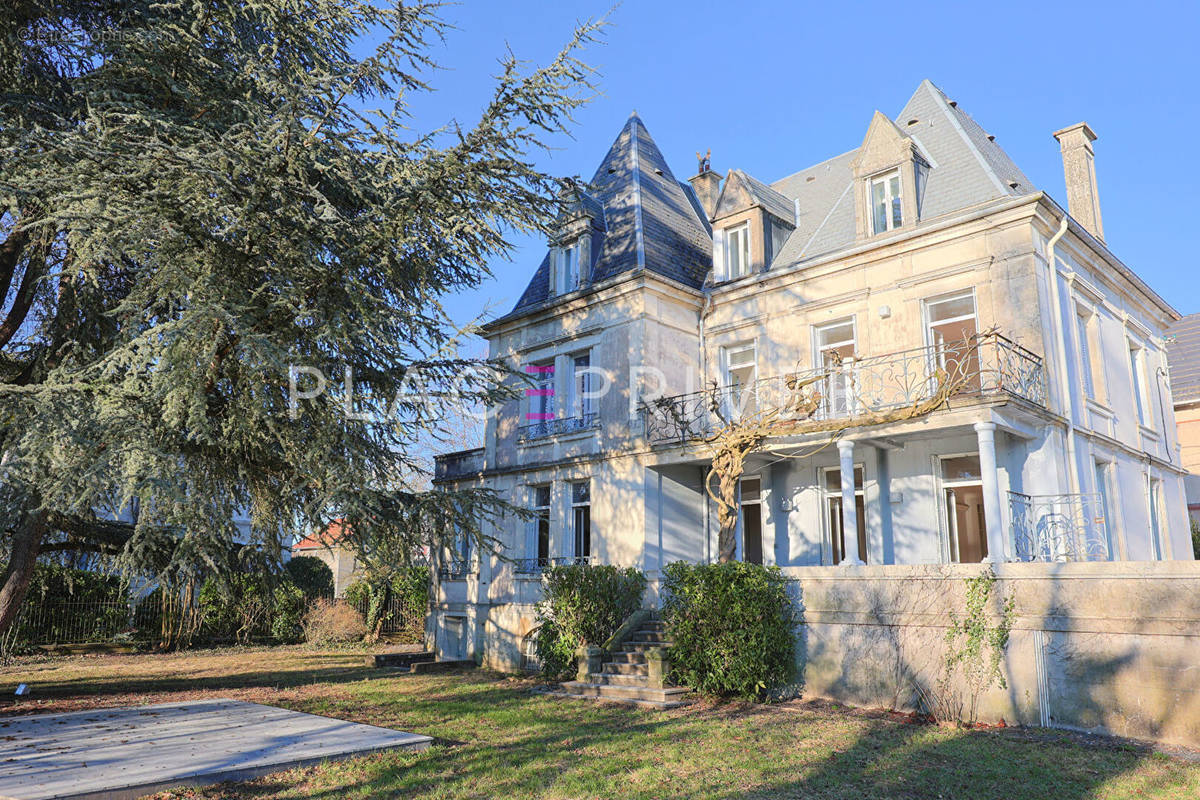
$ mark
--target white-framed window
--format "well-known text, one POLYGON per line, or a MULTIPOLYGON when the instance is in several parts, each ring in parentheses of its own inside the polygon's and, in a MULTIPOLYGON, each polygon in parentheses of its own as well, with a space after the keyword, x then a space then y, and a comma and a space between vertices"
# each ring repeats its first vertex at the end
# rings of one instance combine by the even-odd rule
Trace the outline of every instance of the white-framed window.
POLYGON ((1105 543, 1109 561, 1117 558, 1115 521, 1112 515, 1111 486, 1110 474, 1112 467, 1111 463, 1100 460, 1095 460, 1095 475, 1097 498, 1097 510, 1099 519, 1095 520, 1096 526, 1102 528, 1100 539, 1105 543))
POLYGON ((728 280, 732 280, 749 274, 750 253, 749 224, 742 224, 725 229, 725 266, 728 280))
POLYGON ((988 556, 985 509, 980 461, 977 453, 938 456, 937 460, 946 518, 946 530, 950 561, 962 563, 979 563, 988 556))
POLYGON ((1152 544, 1152 555, 1155 560, 1162 560, 1164 556, 1164 550, 1162 538, 1163 484, 1160 479, 1152 478, 1149 483, 1149 519, 1152 544))
MULTIPOLYGON (((824 499, 826 524, 832 564, 839 564, 846 556, 845 533, 843 527, 841 484, 841 476, 840 467, 829 467, 821 470, 821 487, 824 499)), ((862 465, 856 465, 854 469, 854 482, 857 534, 860 558, 863 562, 868 562, 866 527, 864 473, 862 465)))
POLYGON ((555 406, 555 373, 554 360, 532 364, 526 366, 526 373, 532 378, 533 386, 525 390, 528 400, 528 411, 526 417, 526 424, 546 423, 553 419, 557 416, 555 406))
POLYGON ((580 258, 581 248, 580 243, 576 242, 559 248, 555 252, 555 261, 553 273, 553 288, 556 294, 564 294, 579 288, 581 281, 581 271, 580 258))
POLYGON ((852 317, 819 325, 813 327, 814 364, 825 373, 822 382, 822 411, 829 417, 845 416, 854 407, 851 395, 852 381, 850 366, 855 358, 856 346, 856 330, 855 321, 852 317))
POLYGON ((876 235, 899 228, 903 225, 903 220, 900 171, 898 169, 870 179, 870 196, 873 230, 876 235))
POLYGON ((572 357, 573 372, 569 404, 571 416, 583 422, 590 423, 593 419, 595 411, 595 398, 593 394, 593 375, 590 362, 590 352, 578 353, 572 357))
POLYGON ((591 538, 590 493, 590 480, 571 483, 572 530, 574 543, 574 556, 580 560, 590 558, 591 538))
POLYGON ((926 343, 931 349, 934 368, 945 370, 951 380, 964 381, 963 388, 968 391, 980 389, 981 379, 978 345, 975 339, 978 329, 974 288, 926 299, 924 305, 926 343))
POLYGON ((1133 340, 1128 340, 1128 350, 1132 391, 1136 409, 1138 422, 1145 427, 1150 425, 1146 392, 1145 369, 1145 355, 1144 348, 1133 340))
POLYGON ((1103 352, 1099 338, 1099 319, 1094 310, 1082 305, 1077 305, 1077 336, 1079 340, 1080 373, 1086 398, 1103 401, 1105 394, 1102 365, 1103 352))
POLYGON ((530 486, 530 508, 534 516, 527 524, 527 539, 525 547, 525 558, 521 565, 522 571, 533 573, 539 572, 549 564, 552 538, 552 517, 551 508, 552 488, 550 484, 530 486))
POLYGON ((756 344, 752 341, 722 347, 722 354, 724 377, 727 394, 726 398, 727 411, 731 419, 736 419, 747 413, 752 413, 755 409, 754 386, 756 379, 756 344))

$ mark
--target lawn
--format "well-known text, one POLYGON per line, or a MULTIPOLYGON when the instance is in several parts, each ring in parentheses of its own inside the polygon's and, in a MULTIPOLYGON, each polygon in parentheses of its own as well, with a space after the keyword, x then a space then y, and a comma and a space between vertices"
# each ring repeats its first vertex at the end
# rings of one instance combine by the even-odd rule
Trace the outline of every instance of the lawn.
POLYGON ((485 672, 416 676, 364 668, 361 654, 278 648, 211 651, 170 655, 71 657, 9 665, 2 684, 25 682, 32 688, 30 699, 0 708, 0 714, 43 712, 221 696, 242 699, 436 736, 439 743, 424 753, 379 754, 345 762, 277 774, 247 783, 164 793, 156 798, 316 798, 327 800, 350 798, 608 797, 767 798, 1054 798, 1200 798, 1200 763, 1161 755, 1130 743, 1040 730, 993 729, 967 731, 907 721, 895 714, 855 711, 802 701, 773 705, 699 703, 683 710, 656 712, 545 697, 531 692, 537 681, 485 672))

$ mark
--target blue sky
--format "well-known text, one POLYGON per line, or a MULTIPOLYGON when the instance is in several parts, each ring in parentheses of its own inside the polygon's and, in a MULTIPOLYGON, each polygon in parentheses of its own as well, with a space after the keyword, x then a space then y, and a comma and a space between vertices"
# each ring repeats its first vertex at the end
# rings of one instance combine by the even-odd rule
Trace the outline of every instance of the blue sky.
MULTIPOLYGON (((603 43, 587 50, 584 60, 600 69, 601 95, 581 111, 574 138, 558 141, 559 150, 538 160, 545 171, 588 178, 633 109, 637 110, 679 179, 693 174, 695 152, 712 148, 714 169, 724 172, 733 166, 769 182, 859 145, 875 108, 894 118, 923 78, 932 80, 991 133, 1033 181, 1066 207, 1062 169, 1053 130, 1085 119, 1095 131, 1097 173, 1106 239, 1111 249, 1182 313, 1200 312, 1195 246, 1198 171, 1179 155, 1194 148, 1200 117, 1195 48, 1200 29, 1200 3, 1125 4, 1107 3, 920 3, 671 2, 629 1, 612 11, 603 43)), ((604 2, 467 1, 444 12, 456 27, 434 54, 447 69, 430 76, 438 91, 414 101, 415 126, 423 131, 453 119, 472 123, 485 102, 506 44, 522 59, 545 64, 568 38, 577 20, 605 13, 604 2)), ((495 279, 475 291, 450 298, 448 308, 461 323, 490 308, 489 317, 510 311, 545 251, 543 241, 522 237, 513 261, 492 263, 495 279)))

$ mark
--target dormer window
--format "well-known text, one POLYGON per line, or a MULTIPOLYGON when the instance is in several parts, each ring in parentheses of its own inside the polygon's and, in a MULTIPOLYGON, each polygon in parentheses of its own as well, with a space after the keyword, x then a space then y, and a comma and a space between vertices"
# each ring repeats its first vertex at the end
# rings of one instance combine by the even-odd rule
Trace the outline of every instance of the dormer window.
POLYGON ((879 234, 899 228, 903 225, 903 215, 900 172, 898 169, 870 179, 870 192, 873 226, 873 233, 879 234))
POLYGON ((732 280, 749 274, 750 255, 749 236, 749 224, 743 224, 726 229, 725 234, 725 261, 728 279, 732 280))
POLYGON ((581 243, 577 241, 569 245, 556 249, 555 255, 554 283, 553 287, 555 294, 565 294, 579 288, 581 284, 581 243))

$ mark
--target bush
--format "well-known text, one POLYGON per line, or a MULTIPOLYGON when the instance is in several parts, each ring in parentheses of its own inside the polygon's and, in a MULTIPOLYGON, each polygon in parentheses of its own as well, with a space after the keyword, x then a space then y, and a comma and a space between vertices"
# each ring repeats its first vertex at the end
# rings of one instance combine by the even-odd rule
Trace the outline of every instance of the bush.
POLYGON ((602 645, 620 626, 624 620, 641 607, 646 581, 644 574, 635 568, 620 569, 613 566, 572 565, 549 568, 544 574, 545 597, 537 607, 538 624, 536 645, 544 676, 557 678, 573 669, 576 650, 582 645, 602 645))
POLYGON ((1200 522, 1194 519, 1191 519, 1190 523, 1193 551, 1195 559, 1200 560, 1200 522))
POLYGON ((202 584, 196 601, 201 621, 200 633, 203 638, 219 640, 233 640, 240 644, 249 644, 253 639, 270 637, 286 641, 295 641, 301 636, 305 601, 304 593, 287 577, 278 577, 272 582, 267 576, 236 573, 219 578, 210 578, 202 584))
POLYGON ((366 580, 356 581, 347 588, 344 599, 364 616, 370 633, 383 629, 394 634, 402 634, 415 644, 424 641, 425 622, 429 609, 429 586, 430 570, 428 566, 413 565, 399 570, 392 574, 389 582, 376 586, 366 580), (390 591, 391 601, 385 609, 390 591))
POLYGON ((672 644, 670 651, 672 680, 709 695, 761 698, 768 689, 789 682, 794 668, 794 629, 800 621, 787 591, 787 583, 779 569, 740 562, 696 565, 677 561, 664 568, 664 619, 672 644))
POLYGON ((346 601, 318 598, 310 603, 303 619, 303 629, 305 640, 311 644, 323 645, 353 642, 361 639, 367 634, 367 628, 361 613, 346 601))
POLYGON ((332 597, 334 593, 334 577, 330 567, 318 558, 305 556, 297 556, 289 560, 284 567, 285 572, 288 577, 302 592, 305 598, 310 600, 319 597, 332 597))

